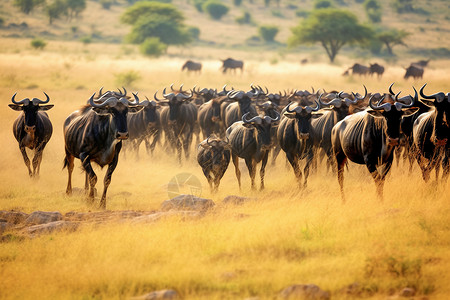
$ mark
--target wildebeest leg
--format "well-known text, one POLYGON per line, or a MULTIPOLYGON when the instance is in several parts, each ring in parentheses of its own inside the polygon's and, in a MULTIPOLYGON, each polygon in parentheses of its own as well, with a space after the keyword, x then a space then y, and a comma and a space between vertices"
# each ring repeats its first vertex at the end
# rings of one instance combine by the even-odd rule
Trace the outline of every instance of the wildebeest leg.
POLYGON ((32 163, 33 165, 33 176, 39 176, 40 166, 42 159, 43 149, 45 148, 46 142, 44 142, 36 148, 32 163))
POLYGON ((300 189, 302 188, 302 184, 301 180, 302 178, 302 174, 300 169, 299 162, 297 157, 291 153, 286 153, 286 156, 293 169, 295 175, 300 189))
POLYGON ((266 152, 262 160, 262 162, 260 172, 261 181, 260 190, 263 190, 265 186, 264 186, 265 168, 268 160, 269 152, 270 151, 266 151, 266 152))
POLYGON ((95 190, 95 185, 97 181, 97 177, 91 165, 89 155, 86 153, 81 153, 80 155, 80 159, 82 163, 82 165, 86 172, 90 188, 88 197, 91 202, 95 201, 94 200, 95 190))
MULTIPOLYGON (((442 183, 444 183, 446 182, 450 172, 450 157, 449 159, 450 153, 446 153, 442 161, 442 167, 443 171, 442 178, 442 183)), ((450 152, 450 151, 446 151, 449 152, 450 152)))
POLYGON ((278 145, 277 145, 273 148, 272 153, 272 166, 274 166, 276 162, 276 160, 281 150, 281 147, 278 145))
POLYGON ((73 194, 72 193, 72 187, 71 182, 72 178, 72 174, 74 167, 74 156, 73 156, 69 153, 66 150, 65 164, 63 165, 67 166, 68 170, 68 182, 66 190, 66 194, 69 195, 73 194))
POLYGON ((211 173, 209 169, 203 169, 203 172, 207 180, 210 187, 211 192, 213 192, 213 187, 212 182, 213 184, 213 179, 211 175, 211 173))
POLYGON ((340 187, 341 197, 342 200, 345 204, 345 197, 343 185, 344 181, 344 166, 346 165, 347 159, 347 158, 343 152, 338 152, 340 153, 335 154, 335 159, 337 168, 337 172, 338 182, 340 187))
POLYGON ((122 146, 122 143, 118 143, 116 146, 116 153, 114 157, 112 162, 108 165, 108 167, 104 180, 104 187, 101 200, 100 203, 100 208, 105 209, 106 209, 106 193, 111 181, 112 174, 117 166, 119 153, 122 146))
POLYGON ((308 152, 308 155, 306 159, 306 162, 303 173, 304 173, 304 183, 303 185, 305 189, 307 186, 307 181, 308 179, 310 166, 312 161, 314 157, 313 153, 311 150, 309 154, 308 152))
POLYGON ((428 162, 426 162, 426 160, 422 155, 418 154, 417 157, 417 161, 422 173, 422 177, 425 182, 429 182, 428 181, 430 177, 430 166, 428 162))
POLYGON ((377 169, 376 165, 372 163, 368 163, 367 161, 366 165, 368 169, 374 180, 376 186, 377 194, 377 196, 381 199, 379 200, 383 200, 383 191, 384 179, 380 174, 377 169))
POLYGON ((396 147, 394 150, 396 162, 396 166, 399 167, 401 155, 402 153, 403 147, 396 147))
POLYGON ((255 183, 256 169, 256 163, 253 159, 249 158, 251 159, 245 159, 245 162, 247 166, 249 173, 249 175, 251 179, 251 188, 252 190, 256 189, 255 183))
POLYGON ((24 161, 27 167, 29 172, 29 176, 32 177, 32 171, 30 165, 30 161, 26 152, 26 151, 25 147, 20 147, 20 150, 22 154, 24 161))
POLYGON ((238 181, 239 189, 241 189, 241 173, 239 169, 239 157, 236 155, 232 155, 232 160, 235 167, 235 171, 236 177, 238 181))
POLYGON ((220 184, 221 176, 220 176, 217 174, 215 174, 214 183, 214 191, 215 193, 219 191, 218 190, 220 184))

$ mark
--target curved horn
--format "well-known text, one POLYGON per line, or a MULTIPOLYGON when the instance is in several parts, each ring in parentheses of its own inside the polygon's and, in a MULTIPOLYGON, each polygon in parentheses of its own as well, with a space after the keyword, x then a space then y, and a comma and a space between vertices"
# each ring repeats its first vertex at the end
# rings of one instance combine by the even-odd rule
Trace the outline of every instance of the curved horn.
POLYGON ((392 85, 393 86, 395 82, 393 82, 389 87, 389 92, 390 94, 395 96, 395 94, 392 89, 392 85))
POLYGON ((300 113, 302 109, 302 107, 300 106, 295 107, 293 111, 292 109, 291 111, 290 106, 295 102, 291 102, 287 105, 286 110, 289 113, 300 113))
POLYGON ((320 105, 318 101, 316 100, 315 99, 316 107, 313 108, 309 106, 304 109, 309 113, 310 113, 314 111, 318 111, 320 109, 320 105))
POLYGON ((154 98, 157 102, 164 101, 166 100, 161 100, 157 98, 157 92, 159 91, 156 91, 154 95, 154 98))
POLYGON ((243 115, 242 120, 245 123, 249 123, 254 122, 261 125, 262 121, 261 117, 257 116, 256 116, 249 120, 247 120, 247 115, 251 114, 249 113, 251 112, 248 112, 243 115))
POLYGON ((398 95, 401 93, 398 93, 395 97, 395 101, 396 101, 395 105, 397 110, 399 111, 404 108, 409 108, 413 106, 418 100, 418 95, 417 91, 413 86, 413 88, 415 92, 415 96, 413 98, 411 95, 398 99, 398 95), (399 100, 407 100, 405 99, 410 99, 410 104, 405 104, 401 102, 396 102, 399 100))
POLYGON ((276 118, 273 118, 269 116, 265 116, 264 118, 266 121, 269 120, 272 122, 275 122, 279 120, 280 118, 280 114, 276 111, 275 110, 276 116, 276 118))
POLYGON ((139 105, 139 99, 137 95, 137 93, 132 93, 134 97, 135 101, 136 102, 132 102, 128 101, 128 104, 131 105, 139 105))
POLYGON ((421 97, 425 98, 426 99, 435 99, 438 103, 442 102, 445 98, 445 94, 442 92, 436 93, 429 96, 425 95, 423 92, 423 90, 427 84, 427 83, 421 87, 420 92, 421 97))
POLYGON ((46 96, 46 100, 44 101, 37 98, 33 98, 32 101, 33 105, 43 104, 48 103, 50 99, 48 95, 44 92, 43 92, 45 95, 46 96))
POLYGON ((99 91, 98 96, 99 97, 101 97, 103 95, 102 90, 103 90, 103 86, 102 86, 99 91))
POLYGON ((209 143, 210 135, 207 139, 207 141, 206 141, 209 146, 211 146, 210 141, 209 143))
POLYGON ((174 91, 173 87, 174 83, 173 82, 170 86, 171 90, 174 91))
MULTIPOLYGON (((168 98, 172 98, 176 95, 174 93, 166 94, 166 88, 164 88, 163 93, 163 97, 167 99, 168 98)), ((172 89, 172 85, 173 85, 172 83, 171 87, 172 89)))
POLYGON ((89 104, 93 107, 98 108, 102 108, 107 106, 108 105, 113 104, 110 106, 115 106, 115 105, 117 102, 118 101, 117 98, 113 97, 111 97, 106 100, 102 103, 98 104, 94 102, 94 98, 95 92, 89 99, 89 104))
POLYGON ((182 89, 184 84, 181 84, 179 90, 180 93, 183 93, 183 90, 182 89))
POLYGON ((193 94, 191 91, 190 95, 185 95, 185 94, 181 92, 177 94, 177 99, 179 98, 183 98, 181 99, 186 100, 192 98, 193 94))
MULTIPOLYGON (((367 89, 365 85, 363 85, 365 90, 365 95, 362 97, 360 98, 357 96, 358 95, 352 92, 352 94, 354 97, 356 101, 360 101, 366 98, 367 94, 367 89)), ((356 103, 351 103, 353 104, 357 103, 355 102, 356 103)))
POLYGON ((15 97, 17 93, 17 91, 12 97, 11 101, 15 104, 18 105, 25 104, 23 105, 28 105, 30 100, 28 99, 30 98, 26 98, 18 102, 15 101, 15 97))
POLYGON ((380 110, 389 111, 391 109, 391 105, 390 103, 386 103, 380 106, 380 103, 385 99, 385 95, 383 96, 377 104, 378 105, 374 106, 372 100, 375 95, 375 94, 371 96, 369 100, 369 106, 374 110, 380 110))
POLYGON ((320 104, 320 105, 325 106, 327 107, 332 105, 339 108, 342 102, 341 101, 338 97, 338 95, 335 95, 335 99, 327 103, 324 103, 321 99, 324 93, 323 93, 319 96, 318 100, 320 104))

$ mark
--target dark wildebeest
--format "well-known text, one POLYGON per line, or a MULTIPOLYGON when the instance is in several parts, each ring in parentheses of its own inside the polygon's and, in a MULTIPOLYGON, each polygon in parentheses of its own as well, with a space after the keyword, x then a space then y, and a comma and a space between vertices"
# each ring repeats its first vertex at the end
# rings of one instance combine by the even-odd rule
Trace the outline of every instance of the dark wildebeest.
POLYGON ((409 77, 413 77, 413 79, 422 79, 424 71, 424 69, 423 68, 412 65, 411 65, 407 68, 405 68, 406 72, 404 76, 404 79, 408 79, 409 77))
POLYGON ((149 101, 148 99, 139 104, 144 108, 137 113, 129 114, 127 116, 127 120, 129 135, 129 142, 138 156, 140 144, 144 141, 146 148, 148 154, 153 153, 156 144, 159 140, 161 127, 160 122, 160 113, 158 110, 159 105, 153 100, 149 101))
POLYGON ((198 145, 198 149, 197 160, 199 164, 202 168, 204 174, 208 181, 210 188, 212 192, 217 192, 219 187, 220 181, 228 167, 230 160, 231 153, 230 148, 227 141, 224 141, 214 135, 212 135, 198 145))
POLYGON ((188 73, 189 72, 196 72, 201 73, 202 65, 201 63, 195 62, 191 60, 187 60, 182 67, 182 71, 186 69, 188 73))
POLYGON ((373 63, 375 64, 370 64, 369 71, 369 75, 377 74, 377 77, 380 78, 381 78, 385 70, 385 68, 377 63, 373 63))
POLYGON ((166 87, 163 91, 163 97, 167 100, 160 100, 156 98, 156 92, 154 96, 155 100, 159 101, 160 105, 168 105, 168 107, 164 107, 161 112, 161 123, 163 127, 165 127, 166 138, 176 148, 179 163, 181 164, 182 154, 182 150, 183 148, 186 159, 189 159, 190 148, 194 131, 194 127, 197 120, 197 108, 194 104, 190 103, 193 93, 187 95, 182 92, 166 94, 166 87))
POLYGON ((108 164, 108 168, 104 180, 104 189, 100 203, 100 207, 106 209, 106 195, 111 179, 112 174, 117 166, 119 154, 122 147, 122 141, 129 137, 127 125, 127 114, 139 111, 142 107, 136 94, 133 94, 136 102, 131 102, 123 95, 119 96, 115 93, 111 92, 107 92, 94 102, 94 97, 95 93, 89 98, 89 104, 74 112, 65 120, 64 125, 65 151, 66 155, 63 166, 68 168, 68 182, 66 192, 69 196, 72 192, 71 178, 74 165, 74 158, 80 159, 84 170, 86 173, 85 190, 89 189, 89 198, 92 203, 94 201, 95 185, 97 181, 97 177, 90 163, 94 162, 103 167, 108 164))
POLYGON ((365 75, 369 74, 370 68, 366 66, 362 65, 358 63, 356 63, 351 67, 350 67, 345 71, 343 75, 345 76, 349 75, 349 71, 352 70, 352 75, 365 75))
POLYGON ((223 118, 221 114, 221 104, 226 101, 230 101, 227 96, 217 96, 216 92, 216 96, 212 98, 208 101, 200 106, 198 112, 198 119, 200 128, 203 134, 204 139, 214 133, 219 136, 223 136, 224 132, 222 125, 223 118))
POLYGON ((239 91, 233 91, 228 94, 229 99, 235 102, 228 105, 225 110, 225 118, 224 123, 226 128, 230 127, 233 123, 242 120, 242 116, 247 113, 251 113, 247 117, 253 117, 257 115, 256 107, 252 103, 252 99, 258 96, 258 90, 252 90, 247 92, 239 91))
POLYGON ((251 114, 248 112, 242 117, 242 121, 234 122, 225 132, 232 150, 232 159, 235 167, 235 171, 239 186, 241 189, 241 182, 240 177, 241 173, 239 169, 239 158, 244 158, 251 180, 251 188, 255 190, 255 185, 256 165, 261 161, 261 167, 260 171, 261 183, 260 190, 264 189, 264 183, 265 167, 267 163, 269 152, 272 146, 271 137, 271 125, 280 119, 279 113, 275 119, 268 116, 256 116, 250 119, 246 118, 251 114))
POLYGON ((15 100, 16 92, 13 96, 11 100, 13 104, 9 104, 10 108, 16 111, 21 111, 21 112, 13 124, 13 134, 19 144, 19 148, 21 152, 29 173, 29 177, 39 176, 40 166, 42 158, 42 154, 45 147, 52 135, 52 125, 46 111, 50 109, 55 105, 41 105, 48 103, 50 99, 48 95, 44 92, 46 98, 45 102, 37 98, 33 98, 31 101, 27 98, 17 102, 15 100), (33 170, 31 170, 30 161, 26 152, 26 148, 36 151, 32 160, 33 170))
POLYGON ((420 89, 420 94, 424 103, 433 108, 428 112, 421 114, 414 123, 413 132, 414 145, 417 150, 417 160, 421 169, 424 181, 429 181, 431 169, 436 168, 436 180, 438 180, 439 170, 440 164, 442 164, 443 172, 442 179, 446 180, 450 171, 450 118, 450 93, 445 94, 442 92, 436 93, 429 96, 424 94, 423 90, 426 84, 420 89))
POLYGON ((308 59, 306 58, 303 59, 299 62, 303 65, 308 63, 308 59))
POLYGON ((426 60, 422 60, 415 62, 411 63, 411 65, 416 66, 422 68, 428 67, 427 66, 430 61, 430 59, 426 60))
POLYGON ((242 74, 243 70, 243 61, 239 60, 237 60, 230 58, 226 58, 228 59, 222 60, 222 62, 223 64, 221 68, 223 69, 223 73, 226 73, 228 69, 229 70, 233 70, 240 69, 242 74))
MULTIPOLYGON (((261 112, 264 116, 268 116, 275 119, 279 113, 279 107, 274 101, 280 101, 280 94, 267 94, 267 99, 272 99, 261 104, 257 104, 257 106, 261 112)), ((277 138, 277 133, 279 122, 272 122, 271 130, 271 134, 273 143, 272 160, 272 165, 274 165, 277 157, 281 149, 278 143, 277 138)))
POLYGON ((284 115, 279 124, 277 134, 277 138, 281 148, 286 154, 288 160, 292 167, 300 188, 307 186, 307 180, 308 178, 310 165, 313 159, 314 155, 313 147, 314 143, 310 137, 312 136, 311 132, 313 129, 311 125, 311 120, 319 117, 323 114, 316 112, 321 108, 316 99, 314 107, 301 105, 300 104, 294 108, 290 108, 296 103, 290 103, 285 109, 284 115), (305 176, 303 186, 301 181, 302 177, 302 171, 300 168, 300 161, 305 158, 307 159, 303 172, 305 176))
POLYGON ((342 200, 345 201, 345 197, 343 187, 343 178, 344 165, 348 159, 354 163, 366 165, 375 182, 378 196, 382 199, 383 195, 383 189, 385 178, 391 167, 394 155, 394 148, 399 145, 400 131, 400 123, 403 116, 411 115, 418 110, 412 106, 418 99, 417 91, 415 89, 415 97, 408 96, 398 100, 399 92, 395 97, 393 103, 382 103, 386 96, 382 97, 375 106, 372 102, 373 98, 378 94, 373 95, 369 101, 370 109, 350 115, 339 122, 332 128, 332 145, 337 165, 338 182, 339 182, 342 200), (402 103, 409 98, 409 104, 402 103))

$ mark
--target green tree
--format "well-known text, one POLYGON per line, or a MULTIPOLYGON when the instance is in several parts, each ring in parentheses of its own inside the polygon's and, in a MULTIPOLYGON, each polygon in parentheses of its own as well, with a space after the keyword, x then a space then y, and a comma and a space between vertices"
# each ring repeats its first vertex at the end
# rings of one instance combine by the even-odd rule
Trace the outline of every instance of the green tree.
POLYGON ((371 39, 373 35, 372 29, 359 23, 356 16, 349 11, 331 8, 314 10, 311 15, 297 26, 291 29, 293 35, 289 38, 288 43, 291 47, 302 44, 311 44, 320 43, 322 47, 326 50, 328 56, 331 62, 334 62, 335 57, 343 46, 347 44, 363 43, 371 39))
POLYGON ((47 44, 45 41, 39 38, 36 38, 31 41, 31 46, 35 49, 41 50, 45 48, 47 44))
POLYGON ((395 46, 400 45, 407 46, 404 41, 405 38, 411 34, 407 32, 402 30, 390 29, 392 30, 387 30, 376 34, 376 38, 380 41, 385 45, 387 50, 390 55, 394 55, 392 48, 395 46))
POLYGON ((333 6, 333 4, 331 0, 314 0, 314 9, 332 8, 333 6))
POLYGON ((86 9, 86 0, 66 0, 67 5, 68 13, 69 18, 78 17, 78 16, 82 11, 86 9))
POLYGON ((397 13, 405 13, 414 12, 413 1, 414 0, 394 0, 393 2, 393 6, 397 13))
POLYGON ((203 11, 208 13, 211 17, 212 18, 216 20, 220 20, 222 17, 228 13, 229 9, 227 6, 216 0, 209 0, 204 3, 202 7, 203 11))
POLYGON ((13 5, 17 7, 23 12, 26 14, 28 14, 36 7, 44 3, 46 1, 44 0, 14 0, 13 5))
POLYGON ((273 42, 279 30, 277 26, 263 25, 258 28, 258 32, 262 39, 267 42, 273 42))
POLYGON ((68 11, 67 2, 63 0, 53 0, 53 2, 49 4, 45 7, 45 12, 46 14, 49 19, 49 24, 52 25, 54 20, 59 18, 63 15, 67 15, 68 11))
POLYGON ((363 4, 367 15, 371 22, 376 23, 377 23, 381 22, 382 14, 382 8, 380 2, 377 0, 366 0, 363 4))
POLYGON ((160 3, 156 2, 150 2, 140 1, 130 7, 122 14, 121 18, 121 22, 126 24, 133 25, 137 22, 140 17, 146 17, 156 15, 162 15, 166 16, 170 19, 177 23, 180 23, 184 21, 184 17, 180 11, 176 7, 171 4, 160 3))

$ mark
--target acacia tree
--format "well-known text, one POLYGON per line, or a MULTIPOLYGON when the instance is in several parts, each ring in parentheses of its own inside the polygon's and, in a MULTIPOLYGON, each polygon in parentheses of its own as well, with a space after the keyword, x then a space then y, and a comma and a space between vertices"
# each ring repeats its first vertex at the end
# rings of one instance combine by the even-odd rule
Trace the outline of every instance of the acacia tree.
POLYGON ((344 45, 348 44, 363 43, 370 40, 373 35, 372 29, 359 23, 356 16, 349 11, 332 8, 315 10, 308 18, 301 22, 298 26, 291 28, 292 34, 288 41, 288 46, 296 46, 302 44, 311 44, 320 43, 322 47, 326 50, 328 56, 331 62, 334 62, 335 57, 344 45))
POLYGON ((397 45, 400 45, 407 46, 404 41, 404 39, 411 33, 401 30, 392 29, 390 30, 384 31, 377 34, 376 37, 379 40, 385 45, 387 50, 390 55, 394 55, 392 48, 397 45))
POLYGON ((23 12, 26 14, 29 14, 35 7, 40 5, 44 3, 46 1, 44 0, 14 0, 13 5, 17 7, 23 12))

